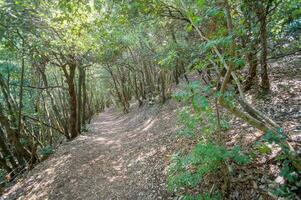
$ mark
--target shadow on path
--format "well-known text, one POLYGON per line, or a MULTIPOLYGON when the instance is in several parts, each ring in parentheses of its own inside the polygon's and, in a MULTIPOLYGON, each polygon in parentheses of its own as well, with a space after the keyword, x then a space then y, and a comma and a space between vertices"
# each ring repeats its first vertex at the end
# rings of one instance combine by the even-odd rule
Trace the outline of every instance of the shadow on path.
MULTIPOLYGON (((90 125, 91 132, 80 136, 74 140, 64 144, 47 160, 35 167, 24 180, 16 184, 4 195, 4 199, 28 199, 32 200, 37 199, 69 200, 82 199, 86 200, 93 199, 168 199, 170 195, 166 191, 164 167, 166 163, 167 145, 172 142, 172 134, 175 130, 173 118, 166 112, 153 115, 142 112, 131 113, 126 115, 122 115, 115 113, 111 109, 97 116, 90 125)), ((172 109, 170 114, 174 115, 172 109)))

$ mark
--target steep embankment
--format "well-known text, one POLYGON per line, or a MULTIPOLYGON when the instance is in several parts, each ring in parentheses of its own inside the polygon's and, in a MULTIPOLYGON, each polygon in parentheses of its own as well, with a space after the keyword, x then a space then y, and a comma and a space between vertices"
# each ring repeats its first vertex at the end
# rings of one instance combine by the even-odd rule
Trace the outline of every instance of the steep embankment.
POLYGON ((70 142, 64 144, 48 159, 34 168, 24 179, 16 184, 4 195, 4 199, 44 199, 67 200, 84 199, 86 200, 105 199, 166 199, 170 196, 166 191, 165 163, 168 159, 166 157, 169 153, 168 147, 172 140, 175 129, 175 107, 170 102, 161 108, 157 106, 149 107, 145 107, 141 109, 135 108, 130 114, 122 115, 112 110, 107 110, 94 119, 90 126, 90 132, 81 136, 70 142))

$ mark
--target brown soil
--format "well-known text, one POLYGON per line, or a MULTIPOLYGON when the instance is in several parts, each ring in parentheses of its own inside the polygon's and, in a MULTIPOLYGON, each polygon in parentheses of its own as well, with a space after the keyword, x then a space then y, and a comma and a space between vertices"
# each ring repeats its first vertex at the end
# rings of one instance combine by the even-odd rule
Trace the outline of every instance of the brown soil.
POLYGON ((142 109, 134 108, 130 114, 123 115, 110 109, 96 117, 90 126, 90 132, 60 146, 56 152, 48 159, 34 168, 25 178, 14 185, 3 197, 7 200, 17 199, 32 200, 43 199, 64 200, 128 199, 168 199, 172 195, 167 193, 165 181, 166 181, 165 168, 170 144, 174 138, 171 133, 175 132, 175 108, 171 102, 162 107, 158 106, 146 106, 142 109))

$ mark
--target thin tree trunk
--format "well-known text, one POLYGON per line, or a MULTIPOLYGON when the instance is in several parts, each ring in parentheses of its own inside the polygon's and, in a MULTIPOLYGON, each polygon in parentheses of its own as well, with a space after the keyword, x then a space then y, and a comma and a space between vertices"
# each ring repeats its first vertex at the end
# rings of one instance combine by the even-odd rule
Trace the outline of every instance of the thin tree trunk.
POLYGON ((165 103, 166 99, 166 78, 165 71, 162 69, 160 72, 161 89, 161 93, 162 103, 165 103))
POLYGON ((77 108, 78 112, 77 119, 77 125, 78 133, 82 132, 81 131, 82 123, 82 92, 83 78, 83 74, 84 76, 82 66, 78 66, 79 77, 78 78, 78 84, 77 101, 77 108))
MULTIPOLYGON (((260 61, 261 67, 261 86, 264 91, 269 91, 270 87, 269 79, 268 74, 267 53, 268 55, 267 40, 267 17, 265 12, 263 11, 261 11, 259 15, 260 25, 260 33, 261 51, 260 61)), ((262 10, 264 9, 262 8, 261 8, 262 10)))
POLYGON ((22 115, 23 99, 23 93, 24 77, 25 66, 24 43, 24 39, 22 45, 22 55, 21 72, 20 85, 19 102, 18 119, 18 135, 21 135, 22 123, 22 115))
MULTIPOLYGON (((177 86, 179 83, 179 76, 181 75, 181 71, 180 67, 181 67, 179 64, 179 60, 177 57, 176 62, 175 69, 173 71, 173 75, 177 86)), ((176 35, 175 35, 173 27, 171 27, 171 32, 172 38, 174 43, 176 44, 178 43, 176 37, 176 35)), ((177 51, 177 56, 179 57, 178 53, 177 51)))
POLYGON ((86 112, 87 98, 87 94, 86 79, 86 69, 83 69, 82 74, 83 72, 82 76, 83 74, 82 87, 83 92, 82 107, 82 124, 85 124, 86 122, 86 112))
MULTIPOLYGON (((58 107, 54 99, 55 99, 52 93, 48 90, 46 90, 46 93, 50 99, 51 107, 54 113, 55 119, 56 122, 59 128, 65 127, 66 121, 64 117, 61 113, 66 113, 64 112, 60 112, 58 107)), ((47 88, 48 86, 48 82, 47 77, 45 73, 45 69, 43 69, 39 67, 38 69, 41 75, 44 86, 45 87, 47 88)), ((64 130, 64 135, 69 139, 67 136, 69 135, 68 130, 69 129, 63 128, 64 130)), ((56 84, 59 85, 59 84, 56 78, 55 77, 56 84)), ((45 109, 46 107, 46 103, 44 98, 45 109)), ((60 96, 60 91, 58 93, 60 96)), ((59 99, 61 99, 60 97, 59 99)))
POLYGON ((16 114, 18 109, 13 98, 9 92, 9 87, 5 82, 1 74, 0 75, 0 87, 3 95, 6 102, 6 105, 8 109, 9 113, 11 117, 11 122, 12 120, 15 124, 17 121, 15 114, 16 114))

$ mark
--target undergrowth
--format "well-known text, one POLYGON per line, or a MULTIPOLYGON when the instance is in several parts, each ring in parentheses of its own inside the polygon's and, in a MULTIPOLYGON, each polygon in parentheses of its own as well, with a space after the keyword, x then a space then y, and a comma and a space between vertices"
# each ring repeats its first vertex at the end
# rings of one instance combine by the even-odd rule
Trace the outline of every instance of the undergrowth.
MULTIPOLYGON (((218 97, 219 93, 212 93, 211 88, 207 86, 201 87, 199 82, 194 82, 189 84, 182 90, 173 95, 175 99, 184 103, 186 106, 178 112, 180 128, 178 132, 180 137, 186 137, 191 140, 194 145, 183 151, 179 151, 172 156, 168 170, 168 184, 167 188, 169 192, 173 192, 188 200, 199 199, 222 199, 227 198, 229 187, 230 178, 229 173, 239 165, 247 165, 252 163, 254 158, 263 154, 270 154, 272 151, 267 144, 274 144, 280 146, 282 151, 277 157, 277 162, 283 165, 280 174, 285 180, 285 184, 279 185, 275 188, 269 188, 271 194, 289 199, 294 199, 300 187, 300 174, 291 159, 295 157, 286 142, 287 139, 279 129, 278 133, 269 132, 264 135, 260 141, 253 145, 253 149, 247 151, 238 146, 227 147, 224 142, 225 132, 230 127, 226 115, 220 112, 217 108, 217 104, 213 104, 214 98, 218 97), (209 182, 205 178, 211 175, 216 178, 219 188, 215 187, 214 181, 211 187, 200 187, 209 182)), ((225 97, 229 104, 233 103, 232 94, 228 93, 225 97)))

